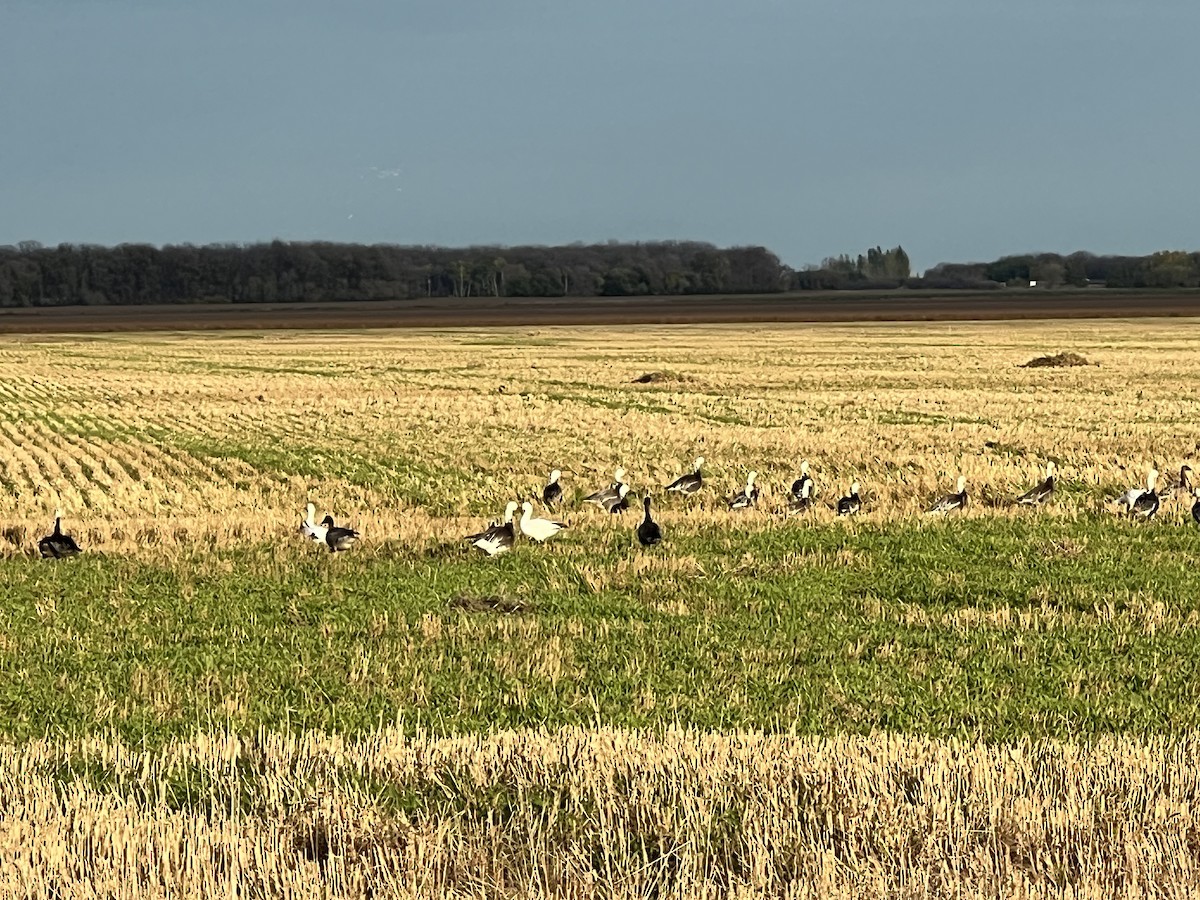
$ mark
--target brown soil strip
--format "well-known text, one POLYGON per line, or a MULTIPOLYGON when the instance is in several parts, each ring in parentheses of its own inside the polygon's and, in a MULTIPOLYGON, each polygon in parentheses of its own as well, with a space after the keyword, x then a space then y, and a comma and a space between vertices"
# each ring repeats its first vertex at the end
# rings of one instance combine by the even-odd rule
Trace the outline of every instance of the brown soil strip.
POLYGON ((481 298, 329 303, 215 304, 190 305, 24 308, 0 310, 0 334, 153 331, 511 326, 915 321, 943 321, 1200 316, 1200 293, 1165 294, 1142 292, 1061 294, 1007 291, 972 295, 780 295, 624 298, 481 298))

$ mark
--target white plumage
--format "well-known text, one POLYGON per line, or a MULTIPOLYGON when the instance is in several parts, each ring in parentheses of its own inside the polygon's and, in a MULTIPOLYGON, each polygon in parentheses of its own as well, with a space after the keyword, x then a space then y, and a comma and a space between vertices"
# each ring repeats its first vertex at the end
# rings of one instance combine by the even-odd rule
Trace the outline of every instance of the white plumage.
POLYGON ((563 523, 533 516, 533 504, 527 501, 522 504, 523 512, 520 521, 520 531, 531 539, 540 543, 544 542, 562 530, 567 529, 567 525, 563 523))
POLYGON ((325 543, 328 527, 322 524, 318 524, 315 519, 315 505, 309 502, 306 506, 306 515, 299 528, 301 534, 313 541, 317 543, 325 543))

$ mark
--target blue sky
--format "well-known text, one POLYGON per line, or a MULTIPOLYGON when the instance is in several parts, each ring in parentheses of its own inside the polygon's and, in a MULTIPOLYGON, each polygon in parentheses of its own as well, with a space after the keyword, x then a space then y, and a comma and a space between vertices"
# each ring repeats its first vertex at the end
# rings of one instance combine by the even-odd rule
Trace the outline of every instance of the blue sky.
POLYGON ((336 4, 289 0, 0 0, 0 241, 196 243, 288 239, 464 245, 667 239, 767 245, 795 267, 838 253, 903 243, 918 268, 1035 249, 1131 252, 1200 247, 1199 120, 1192 95, 1200 79, 1200 3, 1169 0, 1139 4, 1109 0, 1018 0, 989 4, 952 0, 814 0, 640 0, 348 0, 336 4))

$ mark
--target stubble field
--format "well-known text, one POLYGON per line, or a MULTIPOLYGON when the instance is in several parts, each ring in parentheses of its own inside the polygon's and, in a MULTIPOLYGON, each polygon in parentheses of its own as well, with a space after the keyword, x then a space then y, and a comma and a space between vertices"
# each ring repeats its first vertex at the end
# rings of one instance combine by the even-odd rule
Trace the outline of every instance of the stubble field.
POLYGON ((0 885, 38 896, 91 896, 80 886, 103 875, 131 896, 169 895, 171 885, 217 896, 235 882, 251 895, 302 894, 318 885, 340 896, 540 896, 724 896, 765 891, 798 896, 1186 896, 1200 881, 1194 731, 1200 727, 1200 531, 1179 494, 1148 524, 1124 521, 1103 501, 1143 480, 1152 463, 1171 476, 1200 454, 1200 323, 1183 320, 1062 323, 581 328, 0 338, 0 476, 7 499, 0 528, 0 728, 12 744, 0 763, 0 844, 22 849, 0 885), (564 469, 566 531, 542 548, 526 542, 490 561, 460 541, 516 499, 536 494, 553 467, 564 469), (637 495, 653 489, 666 542, 648 551, 635 542, 636 510, 614 517, 578 502, 622 465, 637 495), (359 547, 334 556, 295 533, 307 500, 363 532, 359 547), (86 553, 58 563, 35 558, 58 506, 86 553), (1016 509, 1007 501, 1040 479, 1046 460, 1058 463, 1062 485, 1045 509, 1016 509), (817 483, 818 509, 790 519, 781 513, 802 459, 817 483), (965 513, 932 520, 921 511, 963 473, 973 502, 965 513), (659 488, 704 455, 706 486, 695 498, 665 497, 659 488), (765 490, 758 509, 732 512, 723 503, 755 469, 765 490), (1077 351, 1099 366, 1026 370, 1020 363, 1059 350, 1077 351), (864 513, 839 521, 831 507, 853 480, 863 484, 864 513), (228 856, 191 871, 212 844, 228 856), (124 845, 97 838, 120 824, 124 845))

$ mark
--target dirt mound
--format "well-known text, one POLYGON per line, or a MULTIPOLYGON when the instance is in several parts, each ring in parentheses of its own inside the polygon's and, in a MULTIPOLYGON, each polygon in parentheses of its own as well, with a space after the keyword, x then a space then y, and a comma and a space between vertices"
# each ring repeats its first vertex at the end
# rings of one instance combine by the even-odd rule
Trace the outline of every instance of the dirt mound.
POLYGON ((449 607, 463 609, 472 612, 494 612, 506 614, 522 613, 529 609, 529 604, 524 601, 515 598, 498 595, 477 595, 462 594, 452 597, 449 601, 449 607))
POLYGON ((637 384, 646 384, 670 382, 683 383, 689 381, 688 377, 680 373, 672 371, 649 371, 633 379, 630 383, 637 384))
POLYGON ((1095 365, 1099 367, 1099 363, 1092 363, 1080 354, 1070 352, 1058 353, 1060 354, 1037 357, 1022 365, 1023 368, 1057 367, 1073 367, 1095 365))

